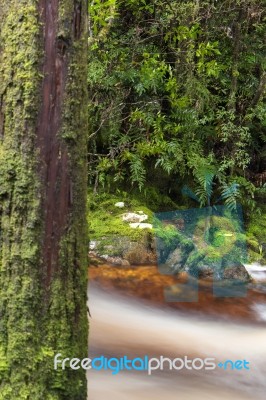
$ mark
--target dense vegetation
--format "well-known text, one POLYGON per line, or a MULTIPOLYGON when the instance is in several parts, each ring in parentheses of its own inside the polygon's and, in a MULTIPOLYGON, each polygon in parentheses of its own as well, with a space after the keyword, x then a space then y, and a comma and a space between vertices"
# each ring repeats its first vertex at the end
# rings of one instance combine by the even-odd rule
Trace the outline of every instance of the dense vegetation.
POLYGON ((168 196, 179 205, 196 205, 190 198, 195 194, 201 206, 220 199, 232 206, 238 201, 243 205, 249 219, 256 213, 264 214, 262 206, 265 194, 266 164, 266 123, 265 106, 266 64, 265 55, 265 0, 180 1, 174 0, 95 0, 90 4, 89 15, 90 47, 88 80, 90 95, 89 113, 90 121, 89 144, 90 183, 95 192, 123 190, 133 193, 141 192, 150 203, 154 196, 168 196))

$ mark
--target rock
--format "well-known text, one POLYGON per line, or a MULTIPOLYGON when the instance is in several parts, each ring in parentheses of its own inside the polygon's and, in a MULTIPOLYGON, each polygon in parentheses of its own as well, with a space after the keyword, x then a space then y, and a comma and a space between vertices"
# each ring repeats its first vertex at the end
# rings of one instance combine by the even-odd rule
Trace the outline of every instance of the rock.
POLYGON ((139 214, 131 212, 129 212, 122 215, 122 219, 124 222, 135 223, 140 223, 148 219, 148 215, 144 214, 139 214))
POLYGON ((123 202, 117 202, 116 204, 115 202, 115 207, 122 208, 126 207, 125 206, 125 203, 123 202))
POLYGON ((102 238, 102 240, 97 241, 97 249, 89 252, 90 257, 98 257, 105 260, 108 263, 116 265, 126 266, 130 265, 147 264, 155 264, 157 260, 156 254, 151 238, 150 234, 147 232, 141 240, 142 241, 134 241, 128 237, 114 237, 110 245, 110 238, 102 238))
POLYGON ((165 263, 165 265, 170 269, 168 270, 173 272, 171 273, 177 273, 181 272, 184 268, 185 260, 184 255, 181 248, 176 248, 168 257, 165 263))
POLYGON ((191 239, 184 236, 181 236, 173 240, 175 241, 178 240, 178 243, 169 243, 161 238, 157 238, 156 243, 159 263, 163 264, 169 268, 169 271, 172 271, 172 274, 179 273, 184 270, 186 262, 190 255, 193 251, 195 247, 191 239))
POLYGON ((113 257, 106 255, 102 255, 101 258, 105 260, 107 263, 115 265, 128 266, 130 266, 130 262, 120 257, 113 257))
POLYGON ((155 264, 156 260, 156 255, 143 243, 138 243, 136 242, 131 244, 131 246, 128 250, 128 251, 124 253, 124 258, 132 265, 155 264))
POLYGON ((124 266, 130 266, 131 265, 129 261, 125 259, 122 259, 122 261, 121 265, 124 266))
POLYGON ((194 251, 188 258, 185 266, 185 270, 192 276, 202 279, 207 279, 212 278, 216 281, 237 281, 246 282, 250 281, 250 276, 242 264, 237 265, 228 267, 222 267, 222 260, 218 261, 214 261, 207 257, 204 257, 201 252, 194 251))
POLYGON ((214 269, 216 268, 205 264, 204 261, 200 261, 196 266, 194 265, 192 265, 186 266, 185 270, 192 276, 196 278, 203 279, 208 279, 213 278, 214 274, 214 269))
POLYGON ((221 279, 232 280, 236 280, 244 282, 247 282, 251 280, 251 278, 244 265, 240 264, 238 265, 225 268, 222 274, 220 275, 222 275, 221 279))
POLYGON ((89 246, 90 251, 91 250, 95 250, 97 246, 97 242, 92 240, 91 242, 90 240, 89 246))
POLYGON ((129 223, 130 227, 136 229, 136 228, 143 229, 152 229, 153 227, 153 225, 148 223, 130 223, 130 225, 129 223))

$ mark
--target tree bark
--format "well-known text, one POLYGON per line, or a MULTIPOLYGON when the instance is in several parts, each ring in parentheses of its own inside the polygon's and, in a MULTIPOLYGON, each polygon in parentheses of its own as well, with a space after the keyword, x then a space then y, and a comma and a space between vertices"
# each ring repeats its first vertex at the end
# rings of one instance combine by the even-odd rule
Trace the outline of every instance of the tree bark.
POLYGON ((53 358, 56 353, 62 353, 62 357, 83 358, 87 356, 87 315, 86 306, 87 272, 86 190, 87 176, 86 168, 87 106, 87 0, 1 0, 0 7, 0 400, 28 399, 33 400, 71 400, 86 399, 87 387, 84 370, 54 370, 53 358))

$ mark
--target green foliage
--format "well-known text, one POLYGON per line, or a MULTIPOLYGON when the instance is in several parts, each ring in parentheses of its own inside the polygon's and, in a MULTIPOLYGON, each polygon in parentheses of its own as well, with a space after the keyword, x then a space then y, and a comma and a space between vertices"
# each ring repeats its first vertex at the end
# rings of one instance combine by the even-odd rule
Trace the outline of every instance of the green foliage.
POLYGON ((142 160, 139 156, 138 154, 130 154, 129 157, 129 161, 131 177, 132 183, 136 182, 137 183, 140 190, 143 188, 145 180, 146 171, 143 164, 142 160))
POLYGON ((221 197, 224 201, 226 206, 230 209, 235 209, 236 207, 236 203, 237 199, 239 196, 239 186, 237 183, 233 183, 230 185, 223 183, 222 188, 222 192, 221 197))
POLYGON ((221 193, 220 197, 212 204, 216 204, 222 200, 227 207, 231 210, 236 209, 237 203, 237 199, 241 200, 241 194, 239 189, 240 185, 233 181, 231 183, 227 183, 224 176, 218 171, 216 166, 215 166, 210 163, 206 163, 206 160, 201 158, 197 157, 197 167, 194 171, 195 179, 195 187, 194 191, 185 185, 182 190, 182 194, 188 196, 199 203, 201 207, 206 206, 210 206, 211 204, 212 197, 214 193, 215 179, 216 179, 218 183, 218 187, 215 191, 216 196, 220 191, 221 193))
MULTIPOLYGON (((91 124, 90 133, 90 183, 113 186, 129 182, 143 191, 146 182, 156 184, 156 176, 164 176, 166 183, 175 179, 187 184, 199 183, 198 194, 201 203, 208 203, 208 199, 212 194, 212 170, 204 174, 198 163, 199 158, 205 165, 215 165, 216 173, 223 175, 223 185, 229 184, 253 170, 258 173, 266 168, 266 153, 261 151, 265 144, 265 109, 263 103, 265 96, 264 72, 265 68, 265 45, 262 38, 265 33, 265 11, 261 1, 240 1, 234 6, 227 0, 219 2, 205 1, 199 5, 192 1, 161 1, 108 0, 91 2, 91 25, 97 45, 91 48, 88 81, 91 98, 89 113, 91 124), (108 25, 108 31, 103 39, 99 32, 108 25)), ((220 186, 232 207, 236 193, 220 186)), ((247 202, 247 195, 240 199, 247 202)), ((247 190, 248 199, 253 202, 247 190)))
MULTIPOLYGON (((262 182, 258 183, 257 176, 266 170, 265 65, 265 48, 266 20, 264 2, 260 0, 219 1, 205 0, 200 2, 175 0, 166 1, 160 0, 121 0, 91 2, 91 24, 88 84, 90 93, 89 116, 90 120, 89 141, 89 183, 97 193, 103 187, 112 193, 117 187, 130 192, 133 197, 140 196, 142 203, 148 199, 149 208, 155 211, 177 209, 176 202, 191 207, 195 201, 202 206, 223 203, 233 210, 238 202, 242 203, 247 218, 257 217, 264 212, 257 204, 265 202, 266 192, 262 182)), ((256 254, 263 253, 263 243, 257 239, 258 229, 255 234, 250 233, 249 246, 256 254)))
POLYGON ((266 220, 265 205, 263 205, 260 215, 258 217, 258 213, 254 212, 250 214, 248 222, 246 228, 247 236, 247 240, 249 247, 250 261, 259 261, 265 263, 266 261, 266 220))
POLYGON ((204 205, 210 205, 210 201, 213 191, 213 181, 216 173, 215 168, 211 165, 200 165, 199 168, 195 169, 194 173, 197 181, 199 183, 199 187, 197 188, 195 192, 196 194, 199 199, 201 206, 204 205))
POLYGON ((89 21, 90 39, 94 38, 103 40, 105 35, 104 30, 108 25, 113 18, 117 15, 116 10, 117 0, 94 0, 89 2, 89 10, 88 8, 89 16, 89 21))

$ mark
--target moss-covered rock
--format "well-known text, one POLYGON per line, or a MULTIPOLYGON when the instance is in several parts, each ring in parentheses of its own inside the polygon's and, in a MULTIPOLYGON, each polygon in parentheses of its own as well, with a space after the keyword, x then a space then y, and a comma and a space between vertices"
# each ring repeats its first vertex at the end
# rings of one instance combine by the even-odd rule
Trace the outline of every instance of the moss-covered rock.
POLYGON ((131 198, 127 193, 111 194, 105 193, 97 195, 89 194, 88 198, 89 206, 88 220, 90 241, 96 241, 96 247, 93 251, 94 255, 103 256, 112 263, 111 257, 121 261, 125 260, 132 264, 141 264, 154 263, 156 260, 153 242, 153 229, 144 229, 132 228, 129 223, 124 217, 126 213, 133 213, 140 216, 147 215, 148 217, 145 222, 153 223, 153 212, 147 206, 137 199, 131 198), (124 207, 122 208, 116 206, 117 203, 124 203, 124 207))
POLYGON ((127 212, 136 212, 141 211, 149 217, 145 222, 149 222, 152 223, 153 219, 153 212, 145 205, 136 199, 132 198, 127 194, 123 192, 123 193, 115 195, 106 193, 96 195, 90 192, 88 196, 88 202, 89 210, 88 214, 89 236, 91 240, 99 240, 105 238, 115 239, 116 236, 128 237, 133 241, 140 241, 148 235, 147 231, 131 228, 128 222, 123 221, 122 215, 127 212), (125 207, 122 209, 114 205, 118 202, 124 202, 125 207))

